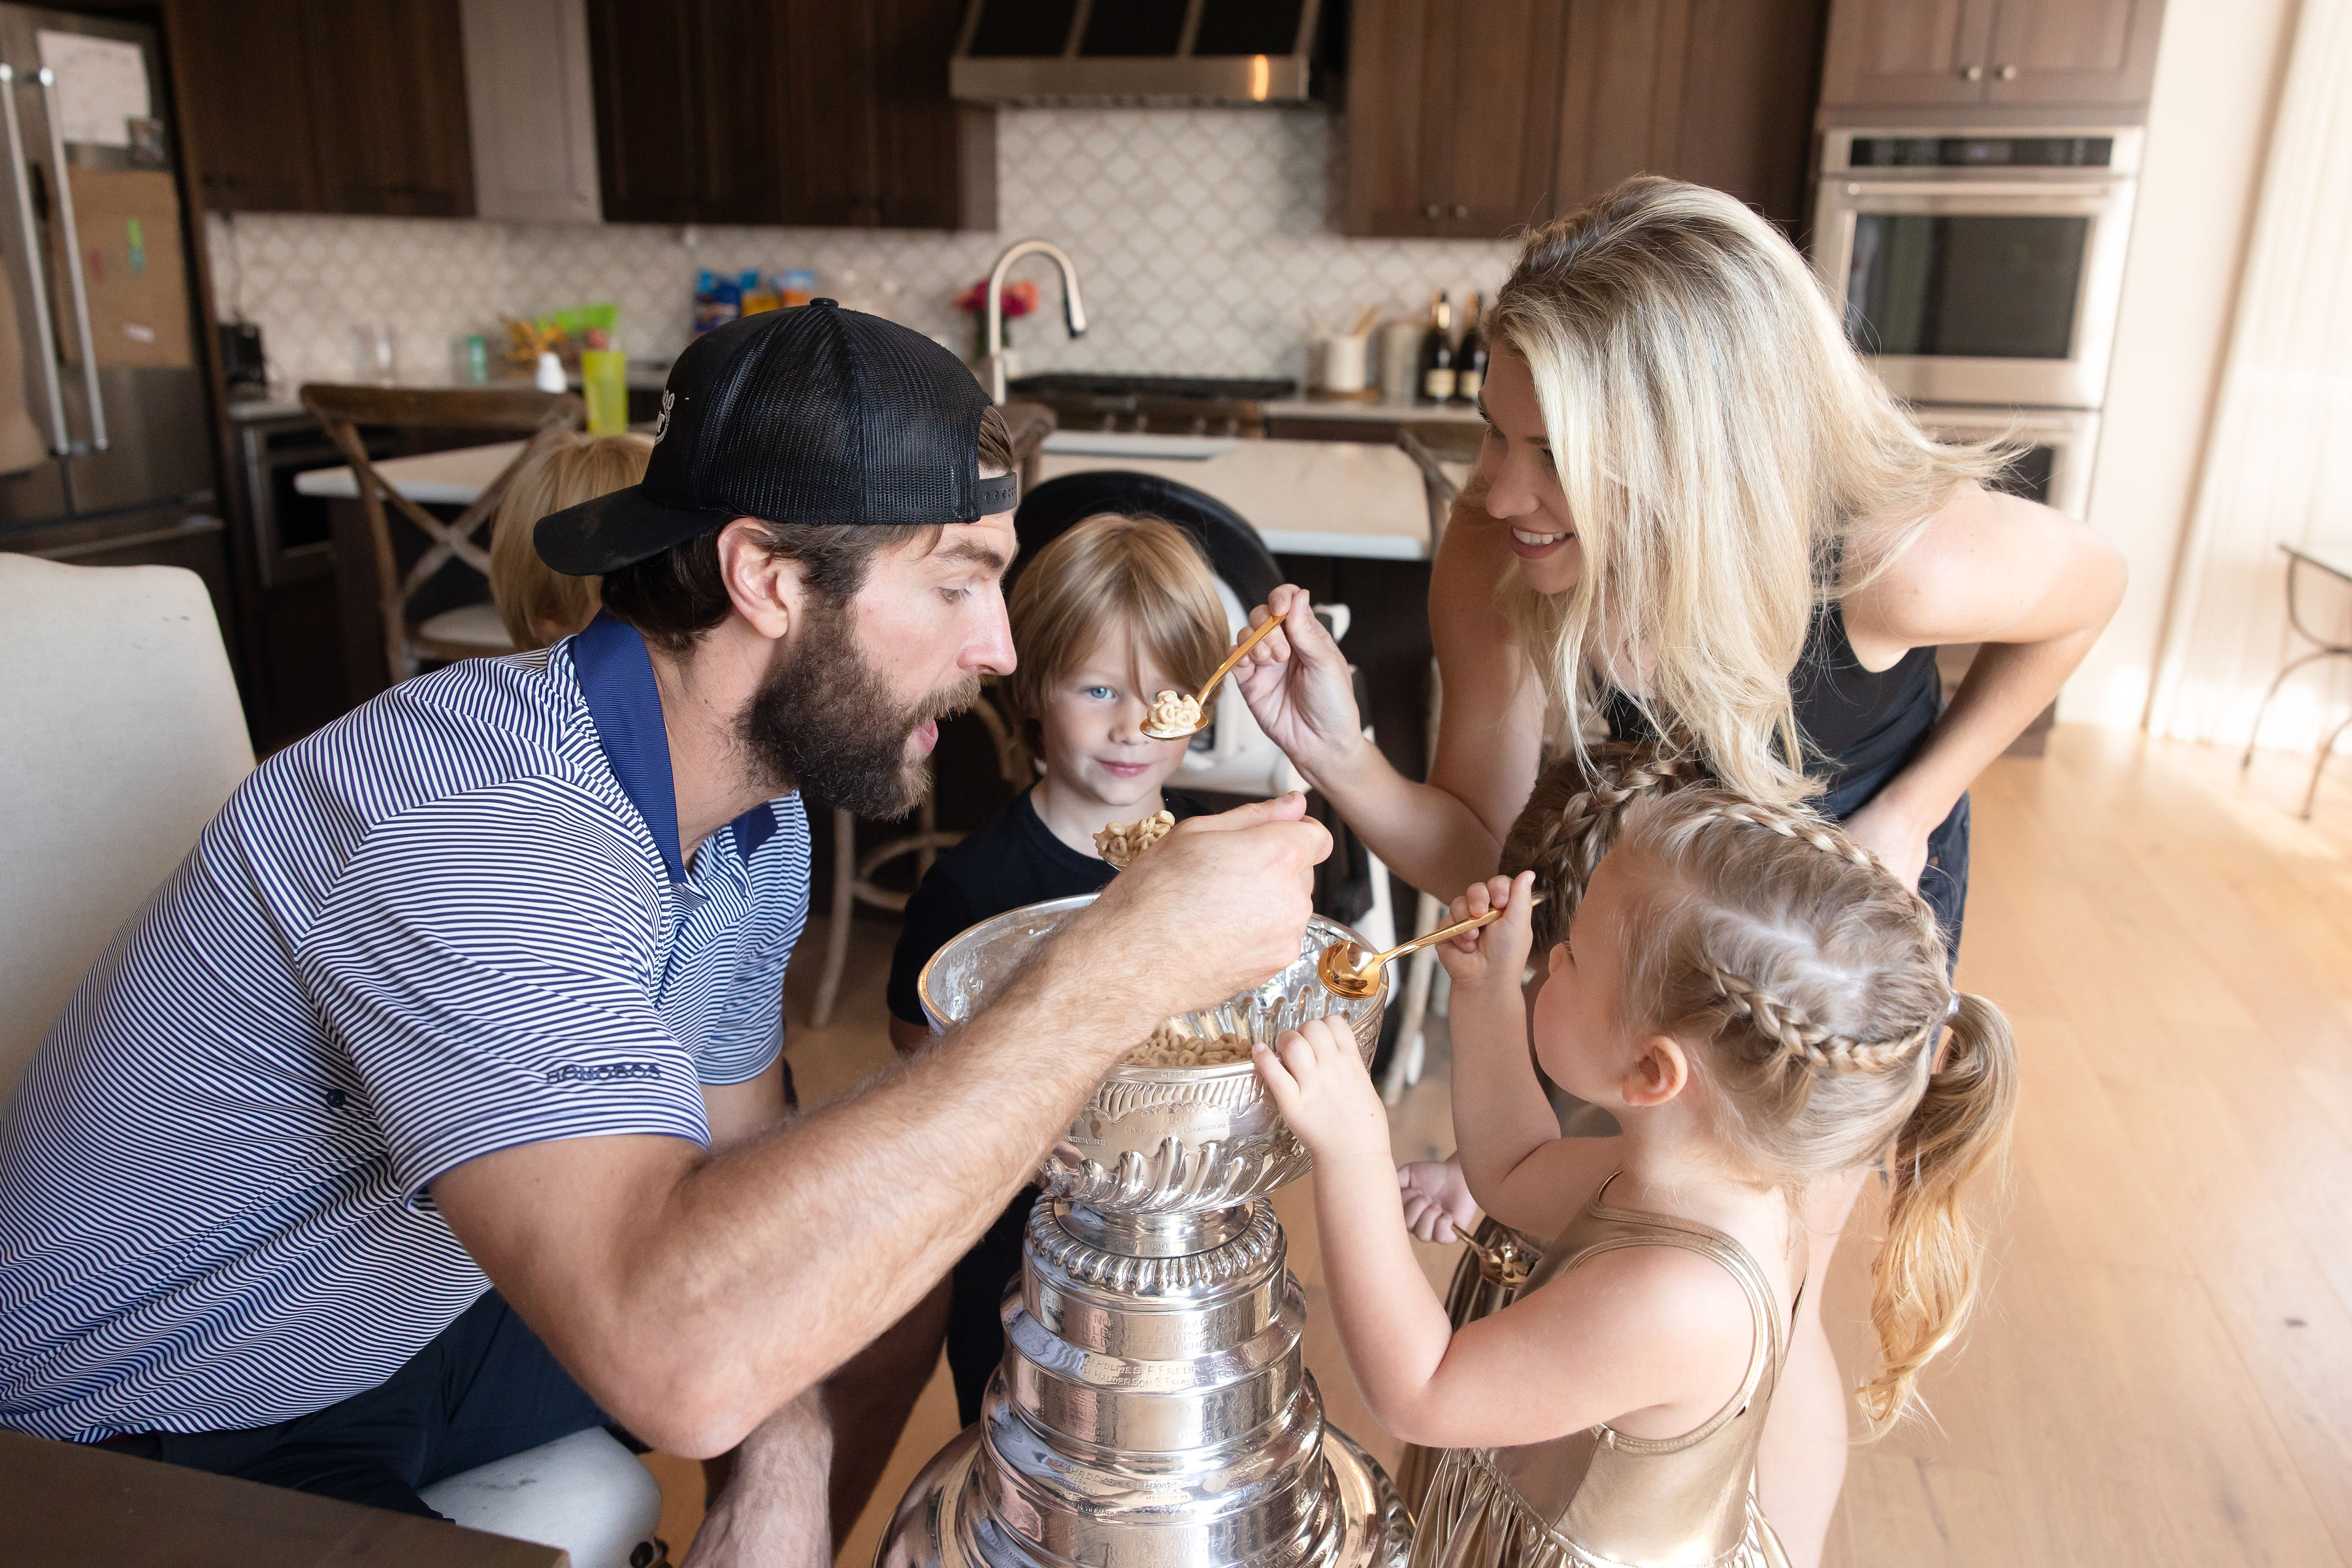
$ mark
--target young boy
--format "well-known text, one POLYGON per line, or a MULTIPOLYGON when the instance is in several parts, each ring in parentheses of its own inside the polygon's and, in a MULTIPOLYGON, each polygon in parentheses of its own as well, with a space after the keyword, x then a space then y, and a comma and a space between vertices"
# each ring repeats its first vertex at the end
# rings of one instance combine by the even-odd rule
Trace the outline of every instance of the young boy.
MULTIPOLYGON (((1156 519, 1105 513, 1080 521, 1045 548, 1023 572, 1010 595, 1009 614, 1019 663, 1002 689, 1024 745, 1044 767, 1038 781, 937 860, 905 910, 887 992, 893 1043, 911 1052, 931 1037, 916 990, 921 969, 940 946, 976 921, 1026 904, 1098 890, 1115 873, 1096 850, 1094 835, 1110 824, 1130 824, 1165 809, 1180 820, 1205 808, 1160 786, 1182 760, 1187 742, 1150 740, 1139 728, 1155 691, 1199 689, 1230 647, 1226 619, 1206 557, 1182 530, 1156 519)), ((1003 1350, 999 1309, 1007 1284, 1018 1273, 1025 1220, 1039 1190, 1026 1187, 952 1272, 946 1340, 962 1423, 977 1420, 985 1385, 1003 1350)))

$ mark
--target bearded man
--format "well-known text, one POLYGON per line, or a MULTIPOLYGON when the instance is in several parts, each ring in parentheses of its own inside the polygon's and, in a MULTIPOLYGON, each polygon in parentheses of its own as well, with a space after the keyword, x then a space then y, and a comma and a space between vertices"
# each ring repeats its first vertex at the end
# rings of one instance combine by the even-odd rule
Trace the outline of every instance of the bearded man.
POLYGON ((828 1560, 821 1381, 920 1298, 996 1215, 1119 1051, 1164 1017, 1257 984, 1296 954, 1325 837, 1292 799, 1186 824, 1110 889, 984 1017, 848 1100, 785 1121, 779 987, 808 904, 808 832, 798 788, 872 816, 905 811, 924 788, 938 722, 1014 662, 999 582, 1013 555, 1012 456, 1002 422, 954 357, 913 331, 821 301, 720 328, 679 356, 644 484, 541 521, 537 547, 559 572, 604 574, 604 616, 548 651, 460 663, 404 683, 259 766, 74 994, 0 1121, 0 1426, 419 1513, 430 1481, 608 1419, 674 1453, 740 1457, 697 1543, 696 1558, 813 1565, 828 1560))

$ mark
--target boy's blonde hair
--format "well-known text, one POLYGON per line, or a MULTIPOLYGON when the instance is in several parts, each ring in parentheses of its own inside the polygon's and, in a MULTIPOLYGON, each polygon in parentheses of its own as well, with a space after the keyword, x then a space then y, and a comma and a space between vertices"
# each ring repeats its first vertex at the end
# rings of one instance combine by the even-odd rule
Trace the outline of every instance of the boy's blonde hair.
POLYGON ((518 650, 539 648, 554 639, 538 628, 552 628, 557 637, 577 630, 593 619, 600 605, 600 579, 556 574, 540 559, 531 538, 537 521, 548 515, 641 481, 653 447, 649 437, 635 434, 595 437, 575 434, 552 444, 515 476, 500 503, 492 534, 490 586, 502 620, 518 650))
POLYGON ((1532 232, 1488 319, 1488 331, 1528 361, 1583 563, 1577 586, 1557 596, 1535 592, 1514 563, 1499 586, 1500 603, 1544 687, 1554 733, 1576 750, 1614 658, 1647 689, 1632 700, 1659 733, 1748 798, 1791 805, 1811 794, 1789 689, 1816 602, 1859 585, 1906 548, 1959 484, 1992 476, 2006 460, 2003 446, 1947 447, 1928 439, 1859 359, 1807 263, 1780 232, 1737 199, 1704 187, 1644 175, 1532 232), (1862 560, 1853 530, 1884 518, 1898 525, 1862 560))
POLYGON ((1762 805, 1648 767, 1636 749, 1615 750, 1554 817, 1561 830, 1549 837, 1524 817, 1503 860, 1580 894, 1604 852, 1635 882, 1634 911, 1625 923, 1624 1019, 1636 1030, 1669 1032, 1691 1046, 1694 1074, 1707 1084, 1711 1127, 1743 1169, 1794 1195, 1813 1179, 1883 1161, 1890 1189, 1886 1238, 1873 1266, 1872 1314, 1883 1365, 1860 1392, 1874 1433, 1889 1428, 1912 1404, 1920 1370, 1959 1334, 1973 1302, 1985 1240, 1967 1201, 2003 1164, 2018 1093, 2015 1047, 2006 1019, 1989 1000, 1953 992, 1944 942, 1930 907, 1868 853, 1810 809, 1762 805))
POLYGON ((1034 758, 1042 756, 1038 721, 1051 692, 1108 627, 1124 626, 1165 674, 1182 689, 1198 690, 1228 649, 1227 619, 1206 555, 1185 531, 1159 518, 1105 512, 1083 520, 1048 543, 1020 574, 1009 597, 1009 616, 1018 663, 1001 689, 1018 736, 1034 758))

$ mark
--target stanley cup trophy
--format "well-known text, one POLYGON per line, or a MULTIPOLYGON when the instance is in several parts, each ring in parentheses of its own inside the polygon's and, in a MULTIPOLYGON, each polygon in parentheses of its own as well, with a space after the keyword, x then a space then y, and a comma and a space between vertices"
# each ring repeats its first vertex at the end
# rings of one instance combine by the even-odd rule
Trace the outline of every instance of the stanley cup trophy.
MULTIPOLYGON (((1410 1524, 1392 1484, 1369 1455, 1324 1420, 1319 1394, 1300 1357, 1304 1299, 1287 1271, 1285 1236, 1265 1195, 1307 1172, 1310 1160, 1280 1118, 1246 1058, 1223 1066, 1114 1068, 1046 1160, 1026 1235, 1020 1283, 1003 1305, 1007 1352, 986 1393, 982 1417, 935 1457, 903 1500, 877 1556, 879 1568, 1397 1568, 1409 1553, 1410 1524)), ((1090 900, 1090 896, 1032 905, 975 925, 940 951, 921 974, 921 998, 934 1028, 945 1029, 984 1009, 1035 948, 1090 900)), ((1295 962, 1264 985, 1181 1020, 1195 1036, 1270 1041, 1306 1017, 1344 1016, 1368 1056, 1377 1037, 1386 987, 1354 1002, 1329 994, 1316 978, 1316 955, 1356 932, 1316 916, 1295 962)))

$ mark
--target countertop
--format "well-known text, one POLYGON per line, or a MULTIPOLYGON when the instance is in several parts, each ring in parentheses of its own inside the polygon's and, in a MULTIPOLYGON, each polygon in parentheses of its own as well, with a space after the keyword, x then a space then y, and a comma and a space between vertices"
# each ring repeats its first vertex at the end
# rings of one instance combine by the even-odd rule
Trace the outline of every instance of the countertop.
POLYGON ((1299 418, 1392 422, 1432 421, 1448 423, 1479 424, 1483 418, 1475 406, 1451 404, 1444 405, 1301 398, 1265 401, 1258 405, 1263 416, 1269 418, 1299 418))
MULTIPOLYGON (((246 401, 231 400, 226 405, 228 418, 238 424, 310 417, 298 395, 246 401)), ((627 386, 634 391, 661 391, 667 386, 667 363, 647 362, 642 365, 633 363, 626 371, 627 386)), ((528 376, 499 376, 480 384, 425 379, 399 381, 397 386, 426 390, 470 389, 475 386, 501 387, 530 384, 528 376)), ((581 389, 582 380, 577 372, 567 373, 567 386, 575 393, 581 389)))
MULTIPOLYGON (((1297 555, 1412 561, 1429 558, 1429 521, 1423 478, 1410 458, 1394 447, 1354 443, 1137 436, 1087 432, 1057 432, 1045 443, 1041 479, 1106 468, 1129 469, 1178 480, 1223 500, 1258 528, 1271 552, 1297 555)), ((474 500, 521 447, 517 441, 389 460, 377 467, 383 477, 417 502, 463 506, 474 500)), ((299 493, 331 499, 357 499, 358 485, 347 467, 304 471, 294 481, 299 493)))

